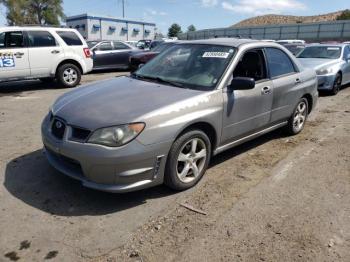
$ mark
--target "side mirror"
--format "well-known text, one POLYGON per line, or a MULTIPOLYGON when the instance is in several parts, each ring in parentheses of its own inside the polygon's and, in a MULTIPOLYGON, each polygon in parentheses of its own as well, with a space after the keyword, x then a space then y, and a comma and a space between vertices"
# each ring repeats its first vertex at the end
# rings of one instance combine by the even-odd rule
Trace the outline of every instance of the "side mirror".
POLYGON ((346 62, 350 62, 350 54, 348 54, 346 58, 345 57, 346 62))
POLYGON ((253 89, 255 86, 255 81, 253 78, 243 77, 234 77, 231 82, 229 86, 228 85, 229 90, 233 91, 234 90, 246 90, 253 89))

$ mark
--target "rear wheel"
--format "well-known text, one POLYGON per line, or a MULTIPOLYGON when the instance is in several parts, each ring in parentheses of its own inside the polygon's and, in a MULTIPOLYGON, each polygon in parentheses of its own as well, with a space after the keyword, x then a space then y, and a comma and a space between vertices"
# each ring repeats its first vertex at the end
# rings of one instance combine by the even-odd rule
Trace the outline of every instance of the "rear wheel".
POLYGON ((57 71, 56 77, 58 81, 63 87, 70 88, 77 86, 80 82, 81 78, 81 74, 80 70, 76 65, 72 64, 64 64, 60 66, 57 71))
POLYGON ((303 129, 305 125, 307 119, 308 113, 308 102, 306 98, 302 98, 298 103, 291 117, 290 118, 286 127, 286 132, 290 135, 295 135, 301 132, 303 129))
POLYGON ((342 81, 342 77, 341 73, 338 73, 336 76, 333 86, 333 90, 332 88, 331 93, 333 95, 336 95, 339 91, 341 87, 342 81))
POLYGON ((164 183, 174 190, 185 190, 194 186, 203 176, 207 168, 210 159, 211 145, 209 138, 205 133, 199 130, 193 130, 184 134, 177 139, 170 150, 166 166, 164 183))

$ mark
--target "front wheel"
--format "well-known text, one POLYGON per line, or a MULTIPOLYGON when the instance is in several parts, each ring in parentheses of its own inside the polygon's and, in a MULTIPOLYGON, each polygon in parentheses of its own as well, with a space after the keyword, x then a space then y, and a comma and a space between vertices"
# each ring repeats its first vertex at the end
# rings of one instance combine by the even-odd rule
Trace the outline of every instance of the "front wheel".
POLYGON ((203 132, 199 130, 193 130, 184 134, 177 139, 170 150, 166 166, 164 181, 166 185, 175 190, 179 190, 179 191, 188 189, 194 186, 202 177, 207 169, 211 153, 211 143, 207 135, 203 132))
POLYGON ((295 135, 301 132, 303 129, 305 125, 307 119, 308 113, 308 102, 306 98, 302 98, 298 103, 291 117, 290 118, 286 127, 286 132, 290 135, 295 135))
POLYGON ((336 95, 339 91, 341 87, 342 81, 342 76, 339 72, 336 76, 331 93, 332 95, 336 95))
POLYGON ((76 65, 72 64, 64 64, 60 66, 57 71, 56 77, 58 81, 63 87, 70 88, 77 86, 80 83, 81 79, 81 74, 80 70, 76 65))

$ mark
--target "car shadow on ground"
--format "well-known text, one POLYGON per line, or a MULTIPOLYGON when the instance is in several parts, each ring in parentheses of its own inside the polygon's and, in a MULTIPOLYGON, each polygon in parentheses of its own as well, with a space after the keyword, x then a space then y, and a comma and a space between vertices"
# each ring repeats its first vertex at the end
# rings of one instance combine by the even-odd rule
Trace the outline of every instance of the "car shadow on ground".
MULTIPOLYGON (((4 186, 13 196, 33 207, 54 215, 64 216, 103 215, 113 213, 145 204, 147 200, 169 196, 176 194, 177 192, 171 190, 164 186, 160 186, 136 192, 121 194, 115 194, 100 192, 83 187, 80 182, 67 177, 60 173, 50 166, 42 150, 38 150, 19 157, 9 162, 6 167, 4 186)), ((229 159, 246 152, 253 148, 275 139, 283 137, 283 133, 278 130, 254 140, 227 151, 217 156, 213 157, 209 168, 212 168, 229 159)))
POLYGON ((44 154, 43 150, 38 150, 17 158, 8 163, 6 167, 4 186, 12 195, 29 205, 48 213, 55 215, 64 216, 103 215, 113 213, 144 204, 150 199, 165 197, 176 193, 163 186, 156 187, 152 189, 139 191, 126 194, 114 194, 97 191, 83 187, 80 182, 65 176, 57 171, 49 165, 44 154))
POLYGON ((16 96, 20 94, 21 92, 32 91, 50 89, 61 89, 64 87, 60 86, 56 81, 50 82, 43 82, 39 80, 22 80, 24 81, 19 81, 0 83, 0 97, 2 96, 6 96, 11 95, 16 96))

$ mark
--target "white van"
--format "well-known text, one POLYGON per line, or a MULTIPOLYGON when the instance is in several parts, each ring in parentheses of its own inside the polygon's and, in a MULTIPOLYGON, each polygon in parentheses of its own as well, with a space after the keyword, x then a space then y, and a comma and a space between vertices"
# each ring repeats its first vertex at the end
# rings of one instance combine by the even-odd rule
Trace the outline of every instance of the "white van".
POLYGON ((46 82, 56 80, 64 87, 74 87, 80 83, 81 75, 90 72, 93 67, 93 62, 90 50, 81 35, 74 29, 46 27, 0 27, 0 82, 11 81, 15 81, 27 79, 39 79, 46 82))

